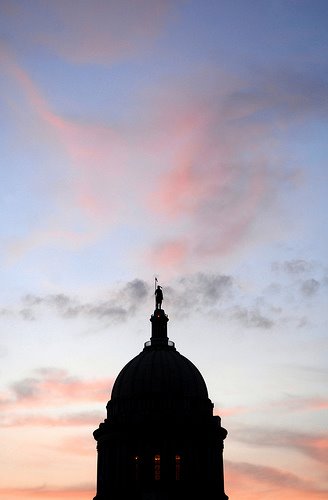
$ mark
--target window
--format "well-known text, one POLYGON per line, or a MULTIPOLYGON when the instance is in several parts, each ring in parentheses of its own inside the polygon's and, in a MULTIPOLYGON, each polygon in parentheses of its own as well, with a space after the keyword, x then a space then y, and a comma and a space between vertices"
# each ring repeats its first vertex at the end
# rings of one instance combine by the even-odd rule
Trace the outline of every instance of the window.
POLYGON ((134 478, 137 482, 140 478, 140 457, 137 455, 136 454, 133 458, 134 464, 134 478))
POLYGON ((154 479, 156 480, 160 480, 161 471, 160 468, 161 467, 160 460, 160 455, 158 454, 157 453, 154 457, 154 479))
POLYGON ((178 454, 176 454, 175 457, 175 478, 176 480, 180 480, 181 478, 181 456, 178 454))

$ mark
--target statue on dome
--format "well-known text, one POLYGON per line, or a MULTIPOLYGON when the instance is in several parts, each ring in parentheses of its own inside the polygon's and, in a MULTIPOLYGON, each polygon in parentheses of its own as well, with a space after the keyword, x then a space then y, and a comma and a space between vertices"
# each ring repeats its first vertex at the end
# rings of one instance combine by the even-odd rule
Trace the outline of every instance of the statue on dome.
POLYGON ((158 285, 157 284, 157 288, 155 290, 155 299, 156 309, 161 309, 162 307, 163 296, 162 287, 158 285))

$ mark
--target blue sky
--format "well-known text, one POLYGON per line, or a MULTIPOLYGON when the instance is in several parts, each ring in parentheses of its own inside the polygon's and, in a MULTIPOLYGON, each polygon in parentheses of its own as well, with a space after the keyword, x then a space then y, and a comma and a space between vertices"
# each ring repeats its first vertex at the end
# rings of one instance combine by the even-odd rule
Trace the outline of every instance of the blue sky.
POLYGON ((0 485, 0 500, 35 498, 41 490, 43 498, 91 498, 95 488, 96 456, 92 433, 104 416, 113 381, 124 364, 141 350, 150 333, 149 317, 153 309, 153 280, 157 275, 164 291, 164 307, 170 318, 169 335, 181 353, 190 358, 204 375, 216 412, 229 432, 225 449, 226 490, 231 499, 323 499, 327 494, 325 463, 327 452, 327 336, 327 165, 327 3, 315 0, 209 1, 86 1, 3 1, 1 5, 1 185, 1 340, 0 431, 4 445, 0 453, 5 473, 0 485), (31 450, 28 463, 19 451, 22 445, 31 450))

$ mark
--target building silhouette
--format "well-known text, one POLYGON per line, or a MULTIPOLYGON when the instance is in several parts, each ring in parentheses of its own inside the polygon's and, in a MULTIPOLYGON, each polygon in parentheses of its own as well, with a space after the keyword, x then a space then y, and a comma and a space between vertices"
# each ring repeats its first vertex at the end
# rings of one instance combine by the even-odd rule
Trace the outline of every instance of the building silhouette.
POLYGON ((205 381, 196 367, 176 350, 174 343, 168 339, 167 332, 168 317, 162 309, 156 308, 150 320, 152 324, 152 333, 150 341, 146 342, 143 350, 125 366, 119 374, 112 388, 111 400, 107 403, 107 417, 94 433, 98 452, 97 479, 97 493, 93 500, 123 500, 127 499, 146 500, 199 500, 202 495, 215 500, 228 500, 224 490, 223 455, 223 442, 228 432, 222 427, 220 417, 213 415, 213 405, 209 398, 205 381))

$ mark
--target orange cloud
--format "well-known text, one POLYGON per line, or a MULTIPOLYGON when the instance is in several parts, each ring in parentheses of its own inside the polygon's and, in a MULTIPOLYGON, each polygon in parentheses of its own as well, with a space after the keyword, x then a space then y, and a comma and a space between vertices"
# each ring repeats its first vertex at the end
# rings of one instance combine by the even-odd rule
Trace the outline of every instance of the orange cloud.
POLYGON ((310 436, 306 435, 304 436, 296 436, 295 437, 291 444, 296 448, 315 459, 321 462, 326 463, 328 462, 328 436, 310 436))
POLYGON ((90 412, 85 412, 66 414, 57 416, 53 416, 41 414, 36 415, 34 414, 10 414, 7 418, 5 414, 0 420, 0 427, 21 427, 25 426, 32 427, 65 427, 90 426, 94 426, 104 419, 104 412, 88 411, 90 412))
POLYGON ((90 456, 95 457, 95 443, 90 437, 83 434, 84 435, 75 436, 68 438, 64 440, 58 445, 56 449, 63 453, 68 454, 75 454, 79 456, 83 455, 84 456, 90 456))
POLYGON ((90 485, 76 485, 78 486, 53 488, 46 486, 41 486, 33 488, 9 488, 0 488, 0 495, 4 498, 22 499, 27 500, 37 498, 59 500, 77 499, 82 500, 89 500, 94 496, 95 492, 94 486, 90 485))
POLYGON ((226 491, 230 498, 241 498, 244 500, 275 500, 278 498, 282 498, 290 500, 307 500, 310 498, 314 500, 320 500, 327 497, 327 490, 307 480, 289 472, 280 469, 247 463, 226 461, 225 464, 225 473, 226 491))

